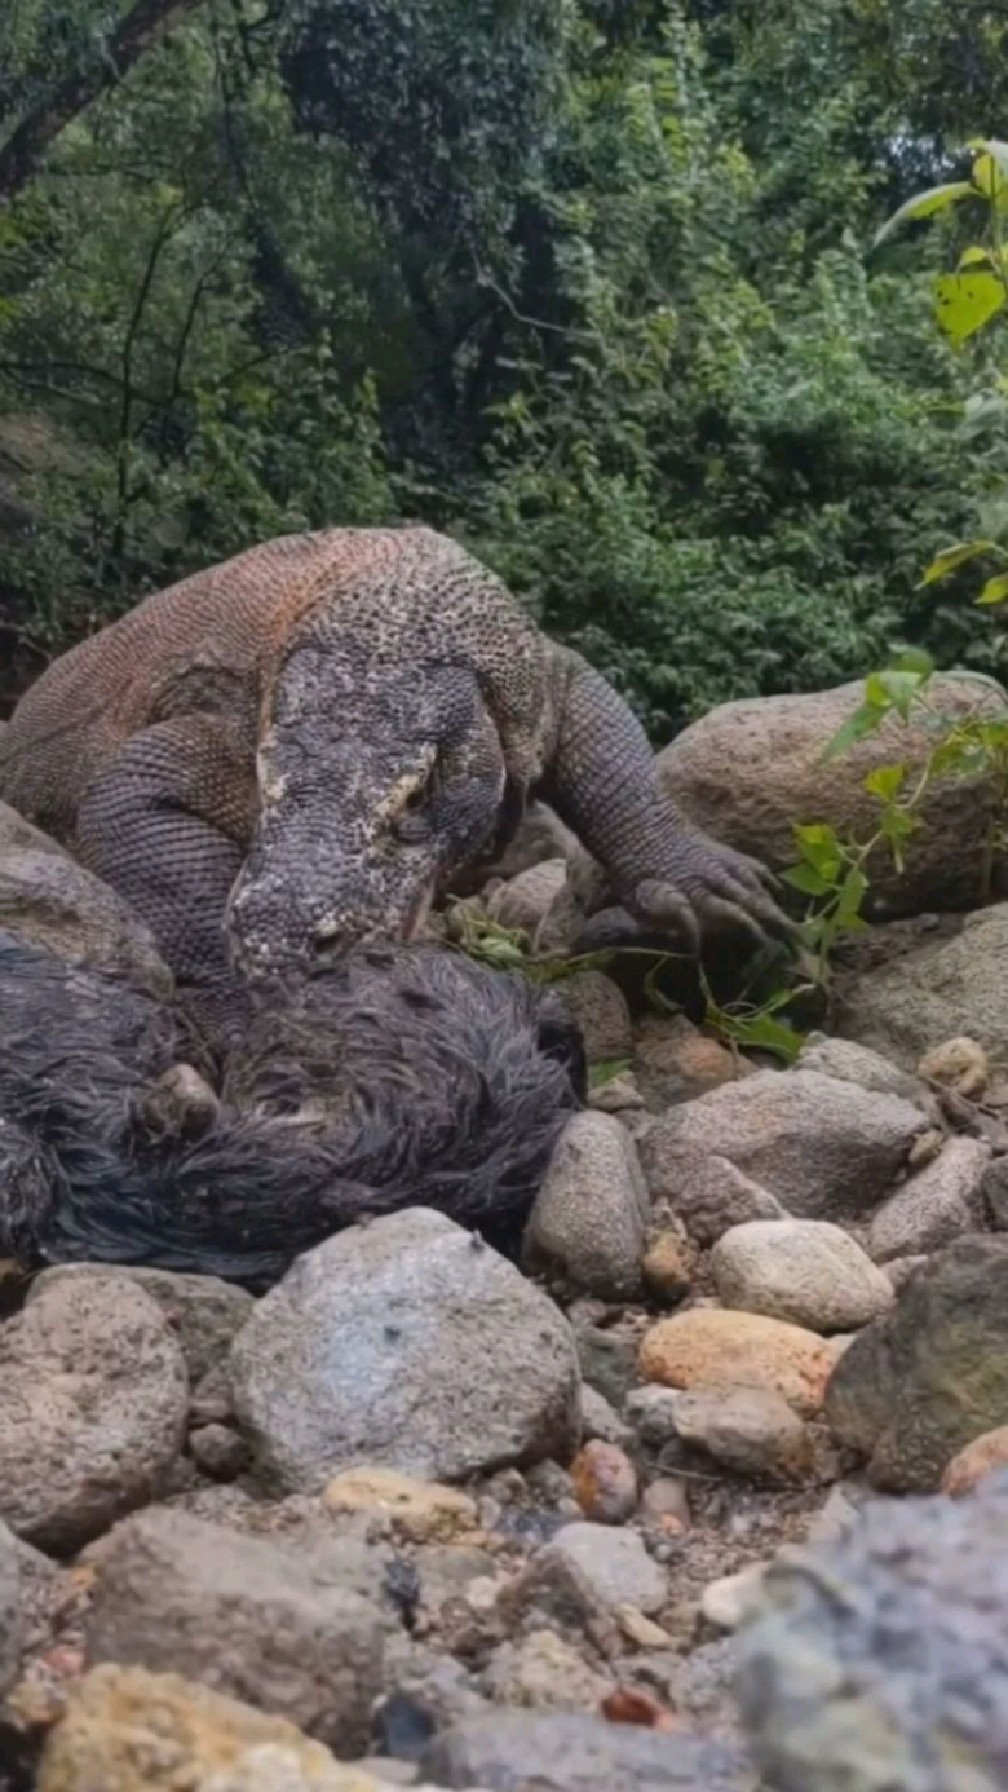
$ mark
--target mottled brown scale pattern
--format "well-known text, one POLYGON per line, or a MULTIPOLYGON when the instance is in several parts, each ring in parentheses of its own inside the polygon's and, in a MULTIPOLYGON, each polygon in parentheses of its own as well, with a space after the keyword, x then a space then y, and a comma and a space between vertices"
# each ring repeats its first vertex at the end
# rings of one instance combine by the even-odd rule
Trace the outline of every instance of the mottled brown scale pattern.
POLYGON ((230 959, 246 974, 271 973, 353 939, 412 935, 436 892, 487 846, 505 816, 513 822, 529 792, 539 788, 612 876, 613 898, 641 926, 666 930, 696 945, 703 929, 739 924, 755 934, 784 925, 756 866, 693 830, 658 789, 644 732, 618 695, 577 656, 549 642, 495 576, 456 543, 425 528, 328 531, 266 543, 157 594, 59 660, 23 698, 0 744, 0 796, 69 845, 139 908, 181 978, 220 976, 230 959))

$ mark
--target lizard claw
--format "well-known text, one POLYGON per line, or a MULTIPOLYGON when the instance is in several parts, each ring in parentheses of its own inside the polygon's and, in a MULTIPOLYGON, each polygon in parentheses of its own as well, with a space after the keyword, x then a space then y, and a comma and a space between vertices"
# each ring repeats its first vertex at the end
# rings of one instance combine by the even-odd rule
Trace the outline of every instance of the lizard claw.
POLYGON ((633 891, 633 910, 645 920, 681 935, 690 949, 698 952, 702 938, 732 932, 748 934, 754 945, 765 945, 769 939, 795 944, 797 931, 794 922, 784 914, 775 898, 776 880, 766 867, 729 847, 707 849, 699 862, 694 862, 681 880, 645 878, 633 891))

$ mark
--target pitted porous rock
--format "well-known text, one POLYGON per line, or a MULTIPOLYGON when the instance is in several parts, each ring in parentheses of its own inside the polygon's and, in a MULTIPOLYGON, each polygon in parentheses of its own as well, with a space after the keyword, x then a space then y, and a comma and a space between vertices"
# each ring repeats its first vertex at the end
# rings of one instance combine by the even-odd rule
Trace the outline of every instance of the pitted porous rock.
POLYGON ((345 1231, 304 1256, 262 1301, 232 1347, 230 1360, 236 1413, 256 1452, 259 1474, 288 1492, 321 1488, 338 1472, 357 1465, 383 1465, 420 1477, 452 1480, 480 1469, 568 1454, 577 1439, 579 1378, 574 1336, 562 1314, 544 1294, 484 1243, 430 1210, 418 1208, 345 1231))
MULTIPOLYGON (((665 1114, 641 1141, 641 1158, 653 1195, 668 1193, 678 1208, 677 1189, 688 1188, 692 1165, 714 1152, 775 1199, 794 1217, 830 1220, 858 1219, 875 1208, 906 1164, 912 1145, 928 1123, 918 1108, 894 1095, 877 1093, 808 1069, 785 1072, 764 1071, 718 1088, 665 1114)), ((746 1213, 744 1218, 771 1218, 773 1214, 746 1213)))
MULTIPOLYGON (((122 1268, 115 1271, 151 1297, 158 1304, 178 1339, 185 1361, 191 1389, 196 1389, 205 1376, 223 1362, 231 1341, 254 1311, 254 1298, 242 1289, 211 1275, 189 1275, 148 1268, 122 1268)), ((65 1280, 69 1290, 84 1285, 84 1278, 108 1275, 107 1267, 95 1262, 61 1266, 42 1272, 33 1285, 33 1297, 65 1280)))
POLYGON ((1001 1792, 1008 1781, 1008 1478, 1004 1472, 961 1501, 938 1498, 868 1503, 840 1540, 782 1554, 764 1576, 757 1615, 736 1635, 738 1692, 759 1767, 775 1792, 965 1792, 1001 1792))
POLYGON ((695 949, 702 935, 738 931, 752 939, 789 932, 758 864, 700 833, 660 789, 645 732, 624 701, 581 657, 548 641, 499 580, 454 541, 421 527, 325 531, 268 542, 155 595, 57 661, 23 697, 0 741, 0 795, 62 842, 137 907, 181 982, 207 982, 226 974, 228 951, 248 977, 268 976, 355 939, 415 935, 433 896, 513 829, 529 796, 538 791, 606 870, 608 907, 623 914, 627 931, 669 934, 695 949))
POLYGON ((144 1291, 112 1270, 71 1284, 66 1279, 39 1290, 21 1313, 0 1328, 0 1514, 18 1535, 53 1551, 71 1550, 105 1530, 114 1520, 153 1497, 182 1450, 187 1404, 187 1379, 181 1350, 158 1306, 144 1291))

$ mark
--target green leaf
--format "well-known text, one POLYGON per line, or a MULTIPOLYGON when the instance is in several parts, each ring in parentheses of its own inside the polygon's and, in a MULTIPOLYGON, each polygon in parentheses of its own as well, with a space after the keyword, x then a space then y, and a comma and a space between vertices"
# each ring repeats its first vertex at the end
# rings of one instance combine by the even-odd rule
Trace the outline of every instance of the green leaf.
POLYGON ((969 542, 959 544, 943 551, 935 557, 925 571, 921 583, 925 585, 939 581, 970 560, 988 552, 997 551, 998 545, 995 541, 988 539, 976 539, 969 542))
POLYGON ((906 222, 918 221, 936 215, 962 199, 975 196, 976 189, 971 181, 958 181, 938 185, 926 190, 903 204, 880 229, 873 240, 872 248, 876 248, 891 237, 906 222))
POLYGON ((963 251, 959 259, 958 266, 959 270, 974 266, 994 266, 990 250, 980 246, 972 246, 963 251))
POLYGON ((630 1069, 630 1060, 626 1058, 597 1060, 589 1064, 588 1075, 589 1092, 594 1092, 630 1069))
POLYGON ((885 803, 889 803, 896 797, 906 781, 908 768, 904 763, 900 763, 878 767, 868 774, 864 780, 864 788, 871 794, 876 796, 885 803))
POLYGON ((1006 293, 1003 281, 993 273, 975 272, 940 275, 935 284, 936 308, 939 325, 954 343, 961 344, 983 327, 1005 305, 1006 293))
POLYGON ((1002 573, 987 580, 976 602, 981 606, 993 606, 1001 603, 1008 599, 1008 573, 1002 573))
POLYGON ((740 1046, 768 1051, 790 1064, 796 1061, 805 1042, 804 1035, 782 1022, 767 1014, 763 1014, 732 1022, 730 1033, 740 1046))
POLYGON ((828 894, 833 886, 812 864, 799 864, 780 873, 782 881, 803 893, 815 896, 822 896, 828 894))
POLYGON ((923 648, 913 647, 904 650, 893 659, 891 670, 904 671, 918 674, 922 683, 934 675, 935 663, 931 655, 923 648))
POLYGON ((844 752, 853 744, 876 730, 887 714, 890 706, 887 701, 883 704, 867 702, 860 706, 836 732, 823 751, 819 763, 824 763, 844 752))
POLYGON ((848 872, 841 887, 836 912, 838 922, 845 927, 860 919, 860 907, 868 888, 868 880, 864 872, 857 867, 852 867, 848 872))
POLYGON ((971 172, 972 185, 987 199, 1000 197, 1008 184, 1008 145, 995 139, 989 139, 982 142, 971 172))
POLYGON ((843 849, 835 830, 827 824, 795 824, 792 829, 802 861, 810 866, 832 885, 843 861, 843 849))

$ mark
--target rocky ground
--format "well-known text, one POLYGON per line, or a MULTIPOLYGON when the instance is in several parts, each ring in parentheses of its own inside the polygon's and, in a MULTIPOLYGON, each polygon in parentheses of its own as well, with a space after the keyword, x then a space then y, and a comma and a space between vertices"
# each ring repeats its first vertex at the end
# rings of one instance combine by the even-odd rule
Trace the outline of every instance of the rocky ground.
MULTIPOLYGON (((0 1279, 0 1786, 18 1792, 384 1792, 389 1785, 513 1792, 1002 1792, 1008 1775, 1008 911, 996 905, 963 922, 917 918, 874 933, 844 974, 838 1037, 814 1036, 788 1071, 745 1060, 682 1018, 630 1013, 618 985, 592 970, 570 984, 593 1063, 608 1070, 560 1140, 515 1265, 431 1210, 412 1210, 343 1232, 307 1255, 261 1300, 213 1279, 86 1265, 0 1279)), ((542 931, 566 884, 563 855, 512 872, 487 898, 497 916, 542 931)))

